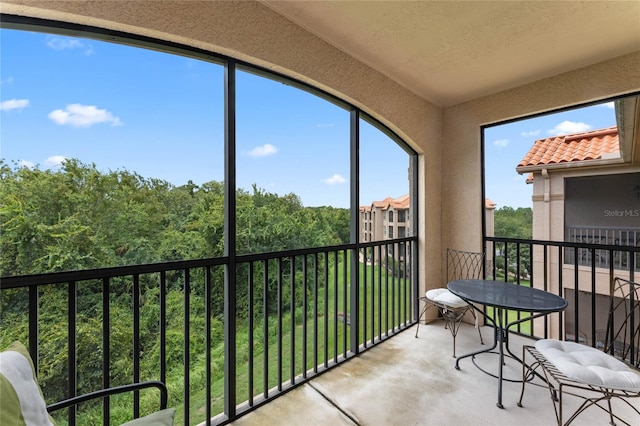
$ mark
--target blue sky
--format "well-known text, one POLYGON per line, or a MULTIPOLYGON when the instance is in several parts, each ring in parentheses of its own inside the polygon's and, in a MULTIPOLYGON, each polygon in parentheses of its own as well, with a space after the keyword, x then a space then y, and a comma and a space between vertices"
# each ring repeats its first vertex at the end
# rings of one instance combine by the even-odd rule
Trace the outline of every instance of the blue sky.
MULTIPOLYGON (((148 178, 160 178, 177 185, 223 179, 223 70, 220 65, 182 56, 86 39, 2 29, 0 33, 0 158, 28 167, 55 168, 66 158, 76 158, 103 171, 127 169, 148 178)), ((254 184, 268 192, 299 195, 305 206, 331 205, 338 207, 349 207, 349 113, 322 99, 293 87, 240 70, 237 79, 237 186, 247 190, 254 184)), ((499 206, 531 207, 531 188, 514 169, 535 140, 555 134, 608 127, 615 124, 612 108, 598 106, 557 116, 550 116, 488 129, 486 136, 487 195, 499 206)), ((361 206, 388 197, 400 197, 408 192, 408 155, 383 133, 363 121, 361 125, 360 172, 361 206)))
MULTIPOLYGON (((212 180, 223 181, 223 122, 223 70, 220 65, 182 56, 79 38, 3 29, 0 33, 2 67, 0 77, 1 159, 28 167, 55 168, 66 158, 76 158, 103 171, 125 169, 180 185, 191 180, 197 184, 212 180)), ((250 190, 253 184, 264 190, 282 195, 292 192, 300 196, 305 206, 330 205, 349 208, 349 113, 325 100, 285 84, 240 71, 237 78, 237 181, 240 188, 250 190)), ((408 193, 407 169, 408 155, 380 131, 363 122, 361 138, 361 204, 408 193)))
POLYGON ((537 140, 559 135, 576 133, 610 127, 616 125, 615 114, 613 102, 592 106, 543 116, 494 127, 487 128, 485 132, 485 162, 486 196, 494 202, 497 208, 508 206, 515 207, 532 207, 532 186, 525 183, 527 175, 521 175, 516 172, 516 167, 537 140))

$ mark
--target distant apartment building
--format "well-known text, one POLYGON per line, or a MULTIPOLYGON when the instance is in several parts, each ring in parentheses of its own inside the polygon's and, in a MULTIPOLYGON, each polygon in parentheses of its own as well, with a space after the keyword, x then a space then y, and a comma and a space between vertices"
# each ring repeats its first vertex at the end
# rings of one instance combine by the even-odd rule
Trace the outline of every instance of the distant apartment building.
MULTIPOLYGON (((370 206, 361 206, 359 209, 359 218, 360 242, 367 242, 389 240, 406 237, 411 235, 410 223, 411 223, 410 216, 411 212, 409 194, 396 198, 388 197, 381 201, 374 201, 370 206)), ((406 247, 404 243, 400 243, 381 247, 378 251, 364 249, 363 254, 367 261, 378 263, 381 258, 383 259, 392 254, 394 250, 400 250, 398 258, 403 264, 405 256, 403 252, 406 247)), ((408 263, 402 266, 408 266, 408 263)))
MULTIPOLYGON (((527 183, 533 185, 533 239, 628 246, 640 246, 640 167, 625 162, 624 157, 630 155, 625 149, 633 144, 622 142, 618 126, 537 140, 515 169, 521 174, 528 174, 527 183)), ((629 274, 630 254, 606 250, 568 249, 561 253, 550 249, 552 267, 547 268, 548 290, 556 293, 560 290, 570 303, 565 316, 567 320, 566 329, 575 330, 574 324, 568 322, 574 317, 576 299, 579 305, 579 329, 590 330, 592 317, 597 319, 596 329, 603 328, 606 321, 607 301, 610 279, 609 267, 613 268, 615 274, 629 274), (591 311, 592 289, 595 288, 596 312, 591 311), (594 288, 590 272, 593 263, 596 267, 594 288), (577 296, 572 288, 577 277, 580 289, 577 296), (562 263, 562 281, 557 274, 559 263, 562 263), (578 271, 574 270, 577 258, 578 271)), ((540 260, 532 265, 535 279, 534 286, 540 287, 544 278, 544 265, 540 260)), ((640 267, 640 256, 635 256, 636 277, 640 267)), ((629 138, 637 137, 632 128, 625 136, 629 138)), ((578 336, 589 343, 589 336, 578 336)), ((540 253, 533 258, 544 259, 540 253)))
POLYGON ((364 206, 360 207, 360 242, 366 242, 386 240, 397 238, 402 238, 411 235, 410 228, 410 201, 409 194, 396 198, 388 197, 381 201, 375 201, 369 206, 364 206))
MULTIPOLYGON (((374 201, 371 205, 359 207, 359 218, 360 242, 367 242, 389 240, 396 238, 402 238, 411 235, 410 220, 411 211, 409 194, 396 198, 388 197, 381 201, 374 201)), ((486 231, 488 236, 494 236, 494 213, 496 206, 494 202, 487 198, 485 201, 485 209, 486 231)), ((489 252, 486 261, 488 270, 492 270, 492 260, 491 255, 489 252)))

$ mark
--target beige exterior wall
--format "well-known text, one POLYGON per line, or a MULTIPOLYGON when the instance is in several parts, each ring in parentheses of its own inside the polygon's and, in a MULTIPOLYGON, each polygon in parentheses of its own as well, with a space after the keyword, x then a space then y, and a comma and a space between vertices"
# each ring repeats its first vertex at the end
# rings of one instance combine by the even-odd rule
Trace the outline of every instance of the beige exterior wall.
MULTIPOLYGON (((370 208, 365 210, 360 210, 359 218, 360 232, 360 242, 382 241, 394 238, 402 238, 410 235, 411 230, 409 226, 410 216, 410 208, 395 209, 393 206, 383 207, 378 207, 372 204, 370 208), (398 222, 398 212, 404 212, 405 218, 404 222, 398 222), (394 218, 393 222, 389 222, 389 212, 392 212, 394 218), (399 228, 404 228, 405 235, 400 236, 399 234, 399 228), (393 228, 393 237, 389 237, 389 227, 393 228), (365 224, 367 228, 365 231, 365 224)), ((379 261, 378 251, 374 250, 373 255, 368 259, 376 263, 379 261)), ((383 259, 386 254, 386 247, 383 247, 381 252, 383 259)))
MULTIPOLYGON (((111 0, 82 1, 28 0, 2 0, 2 12, 97 26, 180 43, 231 56, 284 74, 322 89, 356 105, 392 129, 419 153, 418 187, 429 189, 419 195, 419 204, 423 206, 428 198, 430 213, 421 208, 418 223, 420 252, 431 255, 440 251, 440 131, 442 123, 442 110, 421 98, 354 58, 349 56, 259 3, 247 1, 226 1, 222 2, 170 0, 164 1, 149 0, 121 1, 115 3, 111 0)), ((440 282, 440 267, 425 268, 425 261, 419 265, 419 276, 430 282, 440 282)))
MULTIPOLYGON (((534 173, 533 192, 533 239, 556 241, 564 241, 565 235, 565 178, 596 175, 618 174, 636 172, 640 172, 640 166, 609 166, 596 168, 575 168, 553 169, 534 173)), ((549 259, 547 282, 550 291, 558 293, 560 285, 560 281, 556 271, 560 270, 558 250, 552 250, 548 253, 549 259)), ((541 261, 543 255, 541 247, 535 247, 534 259, 533 265, 534 287, 543 288, 544 265, 541 261)), ((595 291, 600 294, 608 295, 610 282, 609 270, 605 268, 596 268, 595 275, 595 291)), ((591 269, 586 267, 578 267, 578 281, 580 290, 589 293, 591 292, 591 269)), ((575 268, 570 265, 562 265, 562 279, 564 288, 573 288, 575 281, 575 268)), ((605 307, 598 317, 606 319, 606 310, 605 307)), ((564 289, 561 294, 566 294, 564 289)), ((574 303, 571 299, 570 304, 574 303)))
MULTIPOLYGON (((601 99, 610 96, 633 92, 640 90, 640 52, 625 56, 543 80, 446 109, 444 113, 442 156, 442 163, 449 165, 443 169, 441 193, 447 195, 442 197, 442 245, 474 251, 481 249, 481 185, 478 177, 481 173, 480 148, 480 126, 572 105, 601 99)), ((549 234, 555 234, 564 226, 561 221, 551 220, 549 224, 549 234)), ((551 203, 558 204, 564 201, 551 198, 551 203)), ((552 193, 558 193, 557 188, 552 188, 552 193)))
POLYGON ((228 55, 290 76, 325 90, 358 106, 391 128, 419 153, 418 185, 421 189, 417 221, 420 250, 424 257, 418 270, 424 289, 439 286, 445 270, 445 246, 478 252, 482 248, 481 219, 482 215, 480 126, 512 118, 623 93, 640 90, 640 51, 626 56, 445 109, 441 109, 412 93, 376 71, 258 3, 245 1, 212 2, 208 1, 157 1, 146 0, 114 2, 110 0, 80 1, 36 1, 2 0, 2 12, 86 24, 168 40, 228 55))
POLYGON ((361 210, 359 215, 360 231, 360 242, 379 241, 394 238, 403 238, 411 235, 410 222, 410 208, 405 208, 397 209, 391 206, 387 208, 383 208, 372 205, 370 209, 365 211, 361 210), (398 219, 400 213, 404 213, 404 219, 401 223, 398 219), (389 236, 389 227, 393 227, 393 237, 389 236), (390 211, 393 216, 393 222, 388 221, 390 211), (400 235, 400 228, 404 228, 404 235, 400 235), (366 223, 367 229, 365 230, 365 225, 366 223))
POLYGON ((481 191, 479 177, 481 172, 480 155, 480 126, 519 117, 616 95, 640 90, 640 51, 592 66, 556 76, 547 79, 449 108, 444 111, 443 133, 442 162, 448 165, 443 171, 442 184, 442 193, 448 196, 442 200, 443 224, 443 244, 457 246, 472 251, 481 248, 481 237, 474 230, 480 229, 481 211, 481 191))
POLYGON ((371 227, 373 232, 371 241, 379 241, 384 239, 384 212, 381 208, 377 207, 372 207, 371 212, 371 227))

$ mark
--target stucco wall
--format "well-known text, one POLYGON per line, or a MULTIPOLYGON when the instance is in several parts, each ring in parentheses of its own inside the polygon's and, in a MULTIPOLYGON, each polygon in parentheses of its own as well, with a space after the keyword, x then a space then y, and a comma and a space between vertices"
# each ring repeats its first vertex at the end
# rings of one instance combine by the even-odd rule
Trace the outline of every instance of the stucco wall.
MULTIPOLYGON (((359 107, 389 127, 420 153, 418 176, 420 187, 427 189, 419 195, 418 226, 421 253, 431 258, 440 251, 440 168, 441 148, 440 139, 442 111, 389 79, 267 8, 259 3, 247 1, 166 1, 148 0, 126 1, 99 0, 93 1, 3 0, 1 6, 3 13, 64 21, 89 25, 172 41, 226 55, 290 76, 331 93, 359 107)), ((420 273, 421 282, 439 283, 441 267, 430 267, 426 271, 422 262, 420 273)))
POLYGON ((394 130, 421 154, 418 173, 420 187, 425 189, 419 194, 418 219, 421 252, 429 262, 422 263, 420 273, 422 283, 427 287, 440 286, 444 260, 444 246, 476 251, 481 249, 481 211, 482 207, 480 125, 636 90, 640 90, 640 52, 449 108, 444 111, 420 98, 379 73, 258 3, 246 1, 166 1, 144 0, 115 2, 111 0, 37 1, 2 0, 2 12, 85 24, 173 41, 228 55, 293 77, 334 94, 358 106, 394 130), (432 259, 441 259, 440 268, 432 259))
POLYGON ((449 108, 444 111, 443 128, 442 163, 448 166, 442 170, 442 194, 447 194, 442 199, 442 246, 478 251, 481 247, 481 215, 482 201, 480 176, 481 172, 481 153, 480 126, 604 98, 640 90, 640 51, 634 53, 506 91, 449 108))

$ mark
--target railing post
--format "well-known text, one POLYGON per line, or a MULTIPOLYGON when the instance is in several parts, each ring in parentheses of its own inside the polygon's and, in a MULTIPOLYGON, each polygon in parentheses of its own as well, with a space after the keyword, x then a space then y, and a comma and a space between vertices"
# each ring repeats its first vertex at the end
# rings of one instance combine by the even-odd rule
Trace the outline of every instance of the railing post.
POLYGON ((224 74, 225 145, 225 209, 224 220, 225 228, 224 237, 225 241, 224 254, 228 259, 228 263, 225 268, 224 291, 224 334, 225 338, 224 355, 224 369, 225 373, 224 388, 224 412, 230 420, 236 418, 236 286, 236 193, 236 62, 231 59, 226 62, 224 74))
MULTIPOLYGON (((68 370, 68 398, 77 396, 77 353, 76 349, 77 341, 76 336, 77 324, 77 285, 75 281, 69 281, 68 286, 68 352, 67 356, 68 370)), ((75 426, 76 422, 76 405, 68 408, 69 416, 69 426, 75 426)))
POLYGON ((190 336, 191 332, 190 325, 190 295, 191 291, 190 276, 190 269, 188 268, 184 270, 183 280, 184 278, 183 292, 184 290, 183 305, 184 319, 183 328, 184 332, 183 351, 183 381, 184 385, 183 402, 185 423, 189 424, 190 412, 190 372, 191 368, 190 351, 190 336))
MULTIPOLYGON (((110 320, 110 279, 105 277, 102 281, 102 334, 102 385, 105 390, 111 386, 110 377, 110 337, 111 333, 110 320)), ((110 398, 105 398, 103 401, 103 419, 105 419, 105 424, 110 415, 110 398)))
MULTIPOLYGON (((359 272, 359 240, 360 236, 359 221, 359 201, 357 197, 359 193, 359 129, 360 117, 358 109, 352 108, 350 116, 350 143, 351 147, 350 168, 351 172, 350 205, 350 216, 351 230, 350 237, 351 243, 356 246, 351 249, 350 292, 350 304, 349 311, 345 313, 345 323, 350 317, 350 342, 351 350, 356 356, 359 352, 360 309, 360 302, 359 295, 361 286, 359 272)), ((344 259, 346 269, 348 260, 346 255, 344 259)), ((345 310, 348 308, 345 303, 345 310)))
POLYGON ((360 300, 359 295, 360 291, 359 262, 357 250, 353 249, 351 251, 351 262, 350 279, 351 283, 350 292, 350 308, 349 312, 351 332, 351 339, 350 344, 352 352, 357 355, 359 350, 360 308, 359 310, 360 300))
POLYGON ((39 352, 38 348, 39 332, 38 320, 39 316, 39 289, 37 286, 29 287, 29 349, 30 355, 34 364, 34 368, 37 375, 39 368, 38 369, 39 360, 39 352))

